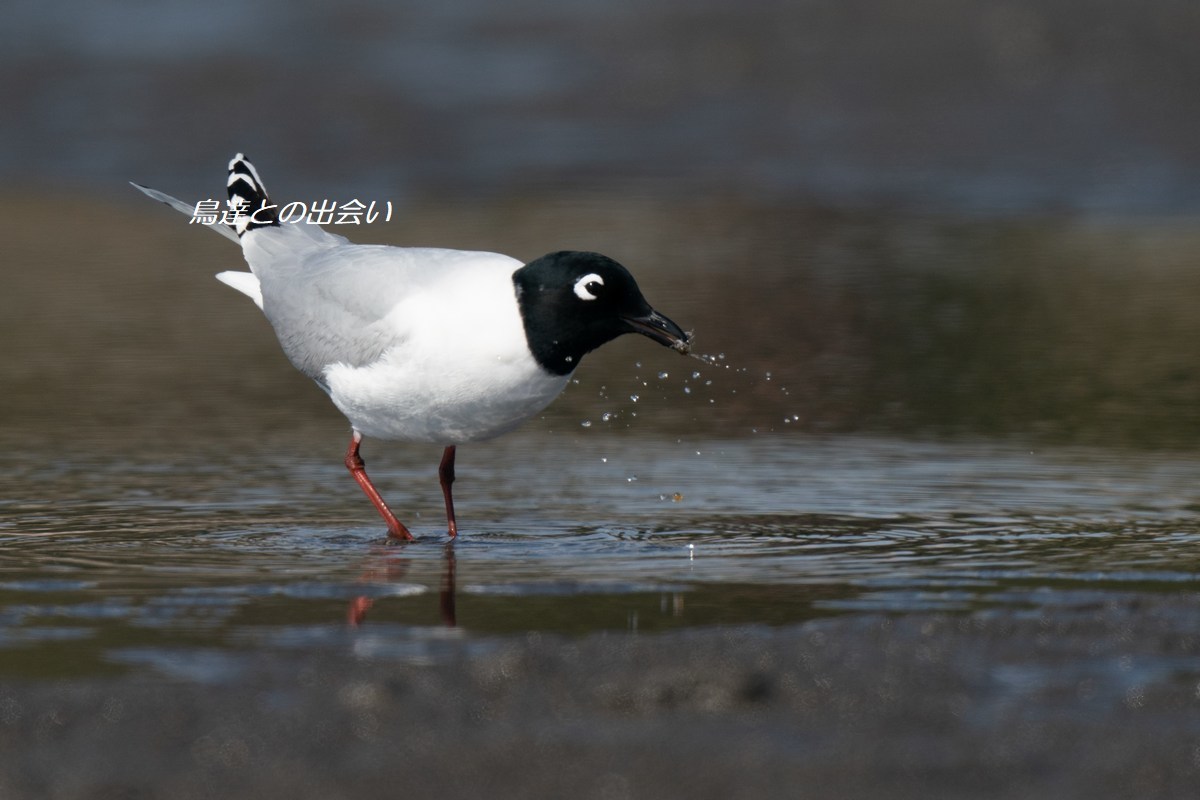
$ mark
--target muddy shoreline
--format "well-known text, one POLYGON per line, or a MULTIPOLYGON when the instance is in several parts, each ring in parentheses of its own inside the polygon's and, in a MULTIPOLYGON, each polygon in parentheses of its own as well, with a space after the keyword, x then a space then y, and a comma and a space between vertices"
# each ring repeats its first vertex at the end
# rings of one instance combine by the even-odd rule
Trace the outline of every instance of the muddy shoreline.
POLYGON ((543 636, 451 642, 433 663, 385 661, 346 653, 253 651, 228 680, 195 683, 140 671, 120 678, 51 682, 8 682, 0 687, 0 796, 7 798, 329 798, 374 796, 669 797, 1182 797, 1200 785, 1200 642, 1197 606, 1187 597, 1116 593, 1061 613, 979 612, 965 615, 845 616, 782 628, 732 627, 653 635, 543 636))

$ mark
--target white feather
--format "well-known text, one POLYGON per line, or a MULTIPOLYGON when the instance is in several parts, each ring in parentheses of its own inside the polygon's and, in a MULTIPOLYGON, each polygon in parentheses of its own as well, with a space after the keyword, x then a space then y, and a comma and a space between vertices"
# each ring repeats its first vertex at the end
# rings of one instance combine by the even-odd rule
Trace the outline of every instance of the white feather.
POLYGON ((569 378, 547 373, 530 354, 512 276, 522 262, 497 253, 352 244, 313 225, 298 223, 249 231, 243 238, 244 254, 259 285, 265 313, 291 363, 325 387, 333 401, 360 433, 377 438, 452 444, 491 438, 513 429, 555 399, 569 378))
POLYGON ((225 271, 215 275, 218 280, 244 294, 254 301, 261 311, 263 307, 263 300, 259 281, 255 275, 249 272, 235 271, 225 271))

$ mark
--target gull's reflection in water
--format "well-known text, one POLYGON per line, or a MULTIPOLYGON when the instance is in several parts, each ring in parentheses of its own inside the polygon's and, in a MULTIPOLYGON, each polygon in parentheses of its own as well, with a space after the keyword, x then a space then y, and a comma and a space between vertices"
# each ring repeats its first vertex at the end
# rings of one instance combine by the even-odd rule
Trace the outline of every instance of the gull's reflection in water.
MULTIPOLYGON (((359 583, 384 585, 401 581, 405 577, 411 566, 413 559, 404 557, 396 551, 410 545, 389 543, 373 546, 367 565, 359 579, 359 583)), ((456 627, 455 571, 456 565, 454 544, 451 540, 445 545, 443 553, 443 568, 439 592, 439 605, 443 624, 447 627, 456 627)), ((347 619, 351 625, 356 626, 365 622, 367 614, 375 602, 375 597, 363 594, 352 599, 347 610, 347 619)))

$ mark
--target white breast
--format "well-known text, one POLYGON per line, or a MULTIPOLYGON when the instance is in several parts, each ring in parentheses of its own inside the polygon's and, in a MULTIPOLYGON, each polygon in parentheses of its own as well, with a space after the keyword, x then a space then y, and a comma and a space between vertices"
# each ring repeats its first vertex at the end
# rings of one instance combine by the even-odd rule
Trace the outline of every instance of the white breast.
POLYGON ((551 375, 537 365, 529 352, 509 268, 485 261, 446 271, 444 278, 407 293, 381 321, 381 328, 397 332, 396 342, 371 363, 355 366, 340 361, 326 366, 323 377, 334 403, 363 435, 386 439, 452 444, 491 438, 514 428, 544 408, 564 389, 567 377, 551 375))
POLYGON ((567 378, 549 375, 534 364, 498 357, 477 369, 459 369, 436 372, 418 367, 397 351, 368 366, 359 368, 336 363, 325 372, 331 398, 358 431, 369 437, 449 445, 491 438, 513 429, 543 409, 563 390, 567 378))

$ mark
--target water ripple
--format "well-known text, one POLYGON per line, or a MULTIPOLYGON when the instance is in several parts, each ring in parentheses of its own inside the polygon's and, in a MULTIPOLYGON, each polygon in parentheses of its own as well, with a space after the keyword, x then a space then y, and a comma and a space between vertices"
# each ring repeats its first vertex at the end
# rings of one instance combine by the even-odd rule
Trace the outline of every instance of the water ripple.
MULTIPOLYGON (((1200 476, 1200 464, 1178 458, 1169 468, 1101 453, 1060 451, 1043 458, 1014 448, 860 439, 781 439, 712 443, 712 463, 664 447, 609 450, 621 469, 644 476, 637 484, 615 480, 609 466, 574 458, 571 442, 517 441, 482 452, 464 484, 459 516, 465 534, 452 547, 446 544, 435 493, 410 515, 421 539, 410 545, 388 545, 376 520, 335 464, 261 462, 239 484, 220 470, 150 469, 140 463, 37 472, 39 487, 67 481, 79 492, 74 501, 11 503, 0 537, 0 650, 79 646, 80 669, 151 668, 179 674, 226 674, 226 652, 253 647, 327 647, 425 658, 432 653, 427 637, 451 630, 473 641, 532 631, 654 630, 726 624, 787 624, 835 614, 982 613, 1004 608, 1013 615, 1106 602, 1134 592, 1194 593, 1200 585, 1200 522, 1180 500, 1200 476), (522 500, 513 490, 549 473, 573 491, 522 500), (669 487, 682 488, 683 500, 660 501, 669 487), (521 458, 525 447, 537 447, 539 459, 521 458)), ((384 486, 409 485, 409 465, 375 473, 384 486)))

